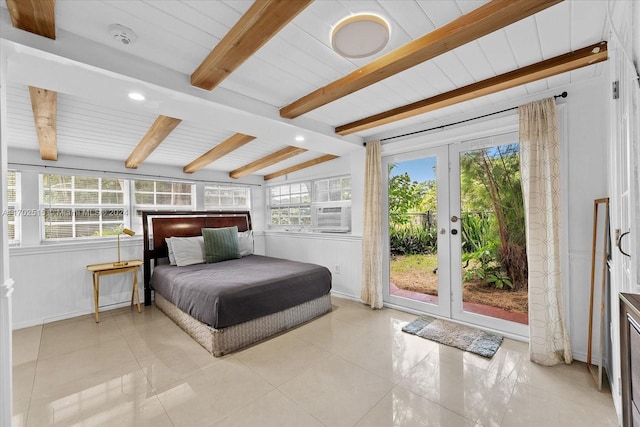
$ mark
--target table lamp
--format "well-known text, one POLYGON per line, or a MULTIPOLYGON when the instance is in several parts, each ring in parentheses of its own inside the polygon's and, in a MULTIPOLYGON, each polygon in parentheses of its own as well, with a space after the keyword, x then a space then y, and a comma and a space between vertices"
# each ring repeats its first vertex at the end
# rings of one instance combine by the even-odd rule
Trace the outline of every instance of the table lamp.
POLYGON ((115 267, 120 267, 128 265, 128 262, 124 261, 125 262, 121 261, 120 254, 120 234, 124 233, 130 236, 134 236, 135 235, 135 231, 125 228, 123 228, 118 234, 117 252, 118 254, 118 261, 113 263, 114 268, 115 267))

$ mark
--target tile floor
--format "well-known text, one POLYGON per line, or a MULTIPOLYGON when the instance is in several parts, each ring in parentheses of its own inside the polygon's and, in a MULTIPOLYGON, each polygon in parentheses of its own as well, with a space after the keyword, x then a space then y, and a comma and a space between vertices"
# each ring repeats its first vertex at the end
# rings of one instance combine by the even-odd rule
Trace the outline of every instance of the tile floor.
POLYGON ((321 318, 272 339, 222 358, 214 358, 154 307, 148 307, 140 314, 128 308, 102 313, 99 325, 89 315, 14 332, 14 426, 241 426, 382 426, 548 426, 617 426, 617 422, 610 394, 596 391, 584 363, 545 368, 528 362, 526 344, 506 339, 493 359, 489 360, 401 332, 401 327, 416 316, 390 309, 375 311, 352 301, 334 298, 334 310, 321 318))

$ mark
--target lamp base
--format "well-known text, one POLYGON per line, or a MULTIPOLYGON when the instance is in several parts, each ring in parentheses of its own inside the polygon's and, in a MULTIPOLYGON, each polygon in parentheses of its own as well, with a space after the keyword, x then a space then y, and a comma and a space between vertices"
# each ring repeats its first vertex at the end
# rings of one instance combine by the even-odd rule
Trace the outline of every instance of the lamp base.
POLYGON ((123 262, 114 262, 113 265, 115 267, 120 267, 127 266, 129 263, 125 261, 121 261, 123 262))

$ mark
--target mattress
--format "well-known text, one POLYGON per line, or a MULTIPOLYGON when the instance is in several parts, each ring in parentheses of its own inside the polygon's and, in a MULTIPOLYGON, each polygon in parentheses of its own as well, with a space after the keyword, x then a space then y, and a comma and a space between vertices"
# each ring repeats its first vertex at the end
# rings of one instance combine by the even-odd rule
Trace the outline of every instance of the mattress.
POLYGON ((216 329, 224 328, 284 310, 320 297, 330 292, 331 286, 331 272, 325 267, 313 264, 255 255, 211 264, 200 264, 180 267, 165 265, 155 266, 151 280, 151 285, 155 291, 178 308, 192 317, 216 329))

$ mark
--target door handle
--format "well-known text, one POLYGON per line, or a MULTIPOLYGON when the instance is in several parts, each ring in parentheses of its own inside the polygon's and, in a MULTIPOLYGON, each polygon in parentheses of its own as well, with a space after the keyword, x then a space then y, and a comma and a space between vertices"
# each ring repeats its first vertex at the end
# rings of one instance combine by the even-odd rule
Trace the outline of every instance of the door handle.
POLYGON ((621 253, 627 257, 631 257, 631 255, 623 250, 622 247, 622 239, 631 232, 629 231, 619 234, 620 230, 616 230, 617 237, 616 241, 616 245, 621 253))
POLYGON ((446 230, 445 228, 441 228, 439 232, 441 233, 439 234, 446 234, 446 230))
POLYGON ((460 219, 458 217, 454 215, 454 216, 451 217, 451 222, 455 223, 456 222, 460 219))

